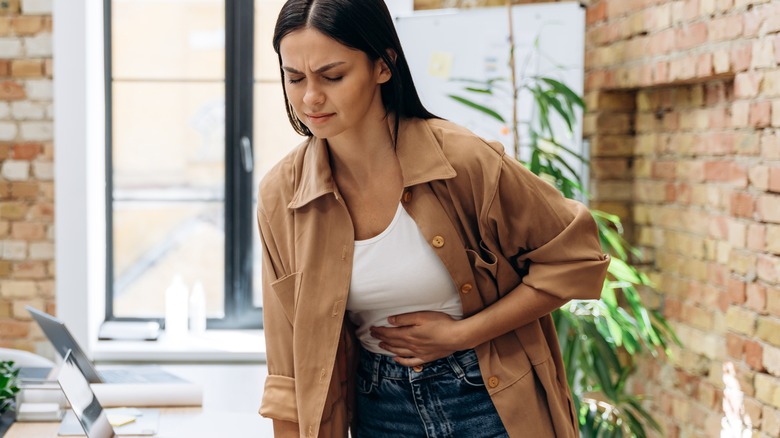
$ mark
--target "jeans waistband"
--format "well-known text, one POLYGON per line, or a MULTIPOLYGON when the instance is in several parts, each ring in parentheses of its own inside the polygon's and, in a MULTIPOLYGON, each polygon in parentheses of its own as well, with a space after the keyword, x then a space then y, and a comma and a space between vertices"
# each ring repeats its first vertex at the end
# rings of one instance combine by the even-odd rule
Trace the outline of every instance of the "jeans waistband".
POLYGON ((424 364, 420 367, 409 367, 396 363, 391 356, 370 352, 361 347, 360 352, 360 370, 369 375, 375 385, 380 379, 401 380, 419 380, 434 377, 445 373, 452 372, 461 377, 464 372, 463 368, 470 366, 478 361, 475 351, 471 349, 456 352, 449 356, 424 364))

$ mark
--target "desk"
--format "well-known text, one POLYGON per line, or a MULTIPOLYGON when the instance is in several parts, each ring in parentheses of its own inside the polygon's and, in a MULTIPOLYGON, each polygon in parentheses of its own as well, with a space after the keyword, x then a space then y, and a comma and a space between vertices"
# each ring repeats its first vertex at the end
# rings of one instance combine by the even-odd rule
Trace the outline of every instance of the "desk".
MULTIPOLYGON (((261 438, 273 436, 272 421, 259 416, 258 411, 264 382, 267 373, 265 365, 257 364, 219 364, 197 365, 182 364, 161 366, 166 370, 183 378, 203 385, 203 408, 161 408, 159 433, 156 438, 261 438)), ((3 438, 56 438, 59 427, 59 423, 16 422, 3 438)))

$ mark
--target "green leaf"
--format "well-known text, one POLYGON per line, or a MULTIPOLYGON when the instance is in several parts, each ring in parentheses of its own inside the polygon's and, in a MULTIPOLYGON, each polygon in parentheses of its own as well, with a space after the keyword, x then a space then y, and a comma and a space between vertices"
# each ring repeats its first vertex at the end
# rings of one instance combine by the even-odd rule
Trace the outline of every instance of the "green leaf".
POLYGON ((503 117, 495 111, 491 109, 467 99, 460 96, 450 94, 449 97, 467 106, 477 110, 494 118, 502 123, 506 123, 503 117))

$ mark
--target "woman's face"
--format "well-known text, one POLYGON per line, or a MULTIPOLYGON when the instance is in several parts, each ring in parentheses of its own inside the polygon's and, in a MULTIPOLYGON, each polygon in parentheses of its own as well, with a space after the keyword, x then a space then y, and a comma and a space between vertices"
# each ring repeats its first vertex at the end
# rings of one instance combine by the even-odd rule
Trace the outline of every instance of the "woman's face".
POLYGON ((348 47, 312 28, 304 28, 287 34, 280 42, 280 53, 287 97, 297 116, 316 137, 330 139, 345 133, 363 133, 384 117, 385 111, 381 98, 380 85, 390 79, 390 71, 382 60, 371 61, 365 53, 348 47))

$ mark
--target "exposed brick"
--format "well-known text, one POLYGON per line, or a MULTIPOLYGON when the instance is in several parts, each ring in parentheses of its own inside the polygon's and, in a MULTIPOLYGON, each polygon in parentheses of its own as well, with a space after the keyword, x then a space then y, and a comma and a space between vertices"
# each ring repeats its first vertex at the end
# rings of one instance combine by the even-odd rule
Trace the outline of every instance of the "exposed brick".
POLYGON ((28 322, 12 320, 0 320, 0 339, 16 339, 25 338, 29 332, 29 328, 30 324, 28 322))
POLYGON ((775 283, 780 282, 780 260, 777 256, 762 255, 758 256, 756 265, 758 278, 770 283, 775 283))
POLYGON ((11 76, 14 77, 26 78, 31 77, 39 77, 43 76, 43 60, 27 59, 21 59, 11 61, 11 76))
POLYGON ((728 281, 728 287, 727 291, 732 304, 741 304, 745 303, 746 299, 746 285, 744 281, 736 278, 730 278, 728 281))
POLYGON ((17 82, 13 81, 0 81, 0 100, 15 100, 24 99, 26 95, 23 85, 17 82))
POLYGON ((755 128, 764 128, 771 125, 771 101, 763 101, 759 102, 755 102, 750 104, 749 125, 755 128))
POLYGON ((766 309, 767 297, 767 291, 765 287, 758 283, 754 282, 747 285, 746 290, 746 300, 745 305, 752 310, 763 313, 766 309))
POLYGON ((764 371, 763 360, 763 348, 760 343, 755 341, 750 340, 745 343, 745 361, 751 368, 760 372, 764 371))
POLYGON ((732 15, 730 16, 725 16, 712 20, 709 24, 709 40, 712 42, 717 42, 727 40, 733 40, 739 37, 743 31, 743 17, 740 15, 732 15))
POLYGON ((761 339, 775 346, 780 346, 780 320, 767 317, 759 317, 757 321, 756 336, 761 339))
POLYGON ((13 18, 12 25, 15 34, 20 36, 37 34, 43 30, 43 16, 18 16, 13 18))
POLYGON ((740 98, 751 98, 758 95, 763 76, 762 72, 750 71, 737 74, 734 81, 734 96, 740 98))
POLYGON ((731 206, 730 211, 735 217, 752 218, 755 210, 755 199, 751 194, 744 192, 736 192, 731 195, 730 204, 731 206))
POLYGON ((766 303, 766 309, 769 315, 780 317, 780 288, 767 286, 765 289, 767 298, 766 303))
POLYGON ((756 209, 761 219, 767 222, 780 223, 780 195, 770 195, 768 194, 759 196, 756 209))
POLYGON ((726 314, 726 324, 728 328, 744 335, 751 336, 755 333, 756 327, 756 314, 749 310, 735 306, 730 306, 726 314))
POLYGON ((748 43, 745 44, 733 46, 730 53, 731 67, 731 71, 736 72, 744 71, 751 67, 750 66, 752 61, 752 44, 748 43))

